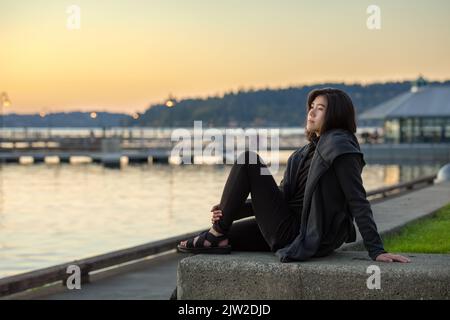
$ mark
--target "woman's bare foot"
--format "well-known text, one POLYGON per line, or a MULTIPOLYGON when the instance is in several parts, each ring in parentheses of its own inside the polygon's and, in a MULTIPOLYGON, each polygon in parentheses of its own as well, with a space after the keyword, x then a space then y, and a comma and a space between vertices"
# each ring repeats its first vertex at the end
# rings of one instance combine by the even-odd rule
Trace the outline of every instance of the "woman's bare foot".
MULTIPOLYGON (((214 228, 211 227, 209 231, 211 233, 215 236, 221 236, 222 234, 217 232, 214 228)), ((220 247, 229 245, 228 244, 228 239, 223 239, 225 240, 220 241, 218 245, 220 247)), ((205 239, 203 246, 206 247, 208 247, 212 244, 207 240, 205 239)), ((185 247, 186 247, 187 241, 189 240, 185 240, 180 242, 180 246, 185 247)), ((196 243, 199 237, 200 236, 196 236, 194 239, 194 247, 196 243)))

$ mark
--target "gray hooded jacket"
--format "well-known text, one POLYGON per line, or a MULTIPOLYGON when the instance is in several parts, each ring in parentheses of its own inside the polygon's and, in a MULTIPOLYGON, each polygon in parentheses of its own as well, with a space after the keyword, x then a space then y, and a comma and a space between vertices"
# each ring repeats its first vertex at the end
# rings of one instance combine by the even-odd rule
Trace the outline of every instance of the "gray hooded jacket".
MULTIPOLYGON (((287 246, 276 251, 276 254, 282 262, 297 261, 303 261, 315 256, 323 256, 329 254, 345 242, 355 242, 356 234, 353 221, 356 221, 365 245, 370 257, 375 260, 377 256, 385 251, 374 220, 370 204, 366 198, 366 193, 362 183, 361 175, 365 162, 356 137, 353 133, 340 129, 333 129, 321 135, 311 163, 306 183, 303 208, 299 213, 301 217, 300 234, 287 246)), ((308 151, 309 144, 296 151, 289 157, 287 167, 279 187, 287 201, 294 195, 296 185, 297 173, 308 151)))

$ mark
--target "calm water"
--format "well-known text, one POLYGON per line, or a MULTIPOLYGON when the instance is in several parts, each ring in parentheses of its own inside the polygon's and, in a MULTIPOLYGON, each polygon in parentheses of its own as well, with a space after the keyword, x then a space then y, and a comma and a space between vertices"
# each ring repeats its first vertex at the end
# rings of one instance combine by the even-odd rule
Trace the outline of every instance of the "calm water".
MULTIPOLYGON (((218 201, 231 166, 203 166, 197 165, 175 166, 159 165, 127 166, 119 170, 106 169, 99 165, 90 164, 78 165, 7 165, 0 168, 0 277, 15 274, 128 247, 204 228, 209 225, 210 209, 218 201)), ((423 165, 409 166, 368 164, 364 169, 363 180, 367 190, 412 179, 421 176, 438 172, 440 165, 423 165)), ((274 176, 278 184, 281 180, 285 167, 281 167, 274 176)))

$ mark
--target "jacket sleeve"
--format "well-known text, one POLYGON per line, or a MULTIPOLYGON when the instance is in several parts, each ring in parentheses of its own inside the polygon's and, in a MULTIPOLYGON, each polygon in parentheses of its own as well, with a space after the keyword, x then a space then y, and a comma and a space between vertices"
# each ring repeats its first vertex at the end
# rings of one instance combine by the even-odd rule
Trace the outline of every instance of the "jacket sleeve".
POLYGON ((361 155, 356 153, 349 153, 338 156, 333 162, 333 165, 337 178, 348 203, 350 211, 355 220, 362 237, 365 246, 370 256, 374 261, 378 255, 382 253, 386 253, 383 246, 382 240, 377 230, 370 204, 366 197, 366 192, 363 185, 361 175, 363 165, 361 155))

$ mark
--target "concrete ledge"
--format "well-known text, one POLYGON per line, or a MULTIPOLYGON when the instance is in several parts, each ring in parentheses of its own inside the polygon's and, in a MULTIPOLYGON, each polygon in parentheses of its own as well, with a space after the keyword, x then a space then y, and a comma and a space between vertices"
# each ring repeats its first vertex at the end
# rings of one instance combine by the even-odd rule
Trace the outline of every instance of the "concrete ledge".
POLYGON ((281 263, 273 253, 235 252, 229 255, 194 255, 180 261, 177 272, 177 299, 183 299, 450 299, 450 255, 436 254, 404 254, 413 260, 409 264, 394 263, 383 263, 372 261, 365 252, 341 251, 328 257, 318 258, 305 262, 281 263), (369 265, 379 266, 381 273, 381 289, 367 289, 367 280, 374 272, 366 273, 369 265))

